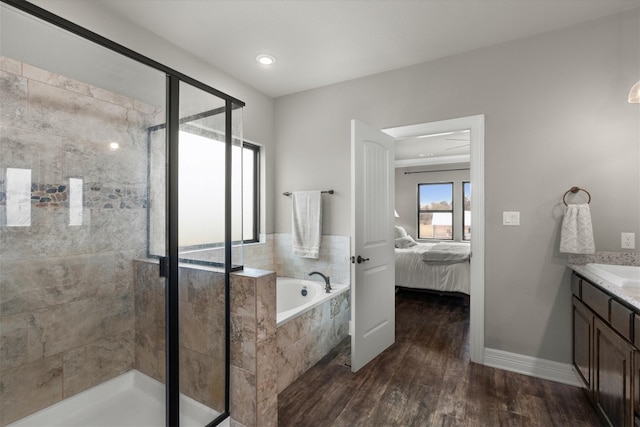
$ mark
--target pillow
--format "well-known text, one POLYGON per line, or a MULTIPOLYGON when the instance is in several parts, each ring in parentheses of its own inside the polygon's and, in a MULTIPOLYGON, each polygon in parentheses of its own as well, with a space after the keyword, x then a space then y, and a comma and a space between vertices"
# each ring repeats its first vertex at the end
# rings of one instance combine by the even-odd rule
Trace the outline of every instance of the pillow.
POLYGON ((395 247, 398 248, 406 248, 411 247, 417 245, 417 243, 411 236, 407 235, 406 236, 400 237, 395 239, 395 247))
POLYGON ((408 235, 406 231, 403 227, 399 226, 395 226, 395 236, 396 240, 398 238, 404 237, 408 235))

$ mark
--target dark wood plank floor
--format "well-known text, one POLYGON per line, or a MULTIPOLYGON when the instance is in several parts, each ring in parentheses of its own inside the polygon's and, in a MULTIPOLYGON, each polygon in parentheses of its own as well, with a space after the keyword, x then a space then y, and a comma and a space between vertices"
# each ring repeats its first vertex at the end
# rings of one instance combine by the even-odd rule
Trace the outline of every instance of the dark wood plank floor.
POLYGON ((396 343, 354 375, 350 370, 350 337, 343 341, 326 356, 279 395, 279 426, 510 426, 599 426, 599 420, 584 391, 578 388, 470 363, 468 342, 469 314, 468 305, 460 298, 434 295, 402 290, 396 294, 396 343))

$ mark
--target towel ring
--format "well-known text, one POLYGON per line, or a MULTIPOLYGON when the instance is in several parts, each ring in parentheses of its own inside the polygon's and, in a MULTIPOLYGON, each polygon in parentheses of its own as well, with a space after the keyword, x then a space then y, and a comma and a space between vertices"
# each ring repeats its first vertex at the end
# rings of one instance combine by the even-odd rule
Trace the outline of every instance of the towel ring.
POLYGON ((589 204, 591 200, 591 196, 589 192, 587 190, 577 187, 574 186, 566 192, 565 193, 563 197, 563 202, 567 207, 566 196, 570 193, 579 193, 577 192, 582 191, 587 194, 588 198, 587 204, 589 204))

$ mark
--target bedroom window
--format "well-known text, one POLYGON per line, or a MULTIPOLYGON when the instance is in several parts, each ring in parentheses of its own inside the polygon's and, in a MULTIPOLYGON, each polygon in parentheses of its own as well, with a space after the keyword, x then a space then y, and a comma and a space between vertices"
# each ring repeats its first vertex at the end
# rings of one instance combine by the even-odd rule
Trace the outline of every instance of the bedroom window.
POLYGON ((453 240, 453 182, 447 183, 440 183, 418 184, 418 239, 427 239, 453 240))
POLYGON ((463 205, 464 209, 463 216, 463 240, 467 241, 471 241, 471 182, 462 182, 463 190, 463 205))

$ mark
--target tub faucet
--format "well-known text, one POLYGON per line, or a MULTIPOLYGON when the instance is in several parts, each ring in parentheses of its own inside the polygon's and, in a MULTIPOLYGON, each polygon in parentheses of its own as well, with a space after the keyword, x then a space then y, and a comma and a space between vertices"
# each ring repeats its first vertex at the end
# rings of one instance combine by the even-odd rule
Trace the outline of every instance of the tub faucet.
POLYGON ((324 279, 325 283, 325 289, 326 293, 330 293, 331 289, 332 289, 330 283, 330 277, 327 276, 319 272, 315 271, 308 274, 310 276, 315 275, 319 275, 324 279))

